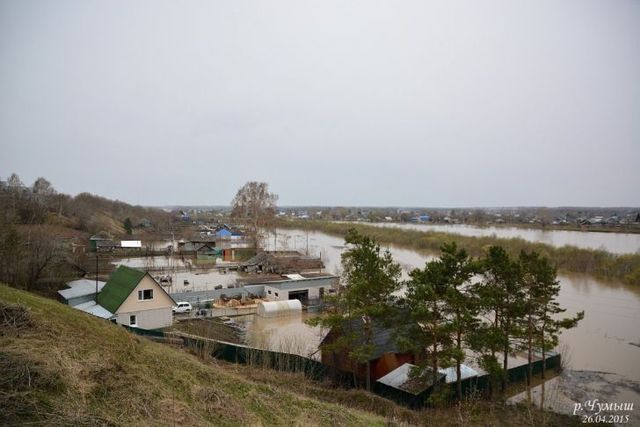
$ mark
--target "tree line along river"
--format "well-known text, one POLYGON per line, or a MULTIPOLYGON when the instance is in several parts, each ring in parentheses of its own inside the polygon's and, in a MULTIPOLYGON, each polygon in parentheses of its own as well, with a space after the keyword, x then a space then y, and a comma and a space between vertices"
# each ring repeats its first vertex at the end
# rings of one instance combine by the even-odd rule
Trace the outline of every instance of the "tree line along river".
POLYGON ((598 249, 617 254, 640 253, 640 234, 634 233, 601 232, 595 231, 577 231, 552 229, 548 230, 540 229, 503 226, 493 226, 485 227, 457 224, 431 224, 409 223, 366 223, 366 225, 385 227, 392 227, 422 231, 432 231, 476 237, 520 238, 527 241, 547 244, 551 246, 558 247, 567 245, 585 249, 598 249))

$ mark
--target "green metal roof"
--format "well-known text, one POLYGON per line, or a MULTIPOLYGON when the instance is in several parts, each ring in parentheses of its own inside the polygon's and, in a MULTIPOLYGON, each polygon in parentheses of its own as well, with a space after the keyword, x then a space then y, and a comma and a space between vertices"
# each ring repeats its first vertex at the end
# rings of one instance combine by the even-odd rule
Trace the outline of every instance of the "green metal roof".
POLYGON ((131 293, 146 274, 145 272, 124 266, 119 266, 109 279, 97 297, 97 301, 102 307, 115 314, 117 310, 131 293))

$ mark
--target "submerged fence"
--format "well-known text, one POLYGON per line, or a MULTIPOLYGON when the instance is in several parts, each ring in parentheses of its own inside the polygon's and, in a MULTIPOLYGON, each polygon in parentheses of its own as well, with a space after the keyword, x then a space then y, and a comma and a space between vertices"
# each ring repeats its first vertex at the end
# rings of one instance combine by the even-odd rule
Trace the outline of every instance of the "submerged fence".
POLYGON ((181 338, 185 346, 200 354, 212 356, 212 357, 234 363, 246 364, 246 365, 295 373, 302 373, 306 376, 318 380, 328 377, 330 368, 315 360, 295 354, 254 348, 248 346, 194 336, 182 333, 169 333, 168 335, 181 338))
MULTIPOLYGON (((179 342, 185 347, 202 356, 207 356, 233 363, 237 363, 255 367, 293 373, 300 373, 313 380, 320 381, 331 379, 334 383, 347 387, 355 387, 353 374, 338 370, 310 358, 295 354, 255 348, 240 344, 236 344, 179 332, 165 332, 158 330, 146 330, 122 325, 128 330, 139 335, 148 337, 152 339, 179 342)), ((402 405, 415 409, 425 406, 432 391, 431 387, 420 394, 413 394, 404 390, 387 386, 378 382, 374 382, 372 392, 402 405)), ((463 395, 470 395, 476 393, 486 393, 490 388, 492 379, 488 373, 484 375, 468 378, 461 381, 463 395)), ((561 368, 561 356, 557 353, 550 352, 545 360, 537 360, 532 363, 532 371, 534 375, 540 373, 544 362, 548 370, 561 368)), ((526 382, 529 365, 525 364, 508 369, 506 373, 509 383, 526 382)), ((450 389, 450 395, 454 397, 456 389, 456 382, 443 384, 450 389)))

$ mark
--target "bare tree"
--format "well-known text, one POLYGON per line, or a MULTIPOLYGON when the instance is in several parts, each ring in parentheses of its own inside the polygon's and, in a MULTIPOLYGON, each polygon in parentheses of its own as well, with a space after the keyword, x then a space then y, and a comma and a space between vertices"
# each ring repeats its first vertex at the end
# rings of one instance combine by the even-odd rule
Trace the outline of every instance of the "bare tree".
POLYGON ((268 192, 268 183, 251 181, 242 186, 238 191, 232 202, 232 218, 243 223, 246 227, 246 231, 253 240, 257 249, 260 236, 265 228, 269 226, 275 216, 276 204, 278 197, 276 194, 268 192))
POLYGON ((20 188, 24 186, 18 175, 16 173, 12 173, 10 177, 8 178, 7 183, 8 187, 15 189, 20 188))
POLYGON ((33 194, 44 196, 51 196, 57 193, 56 191, 48 180, 42 177, 37 178, 32 187, 33 194))
POLYGON ((52 231, 46 227, 36 227, 28 231, 26 236, 25 267, 27 276, 26 279, 27 290, 35 287, 38 281, 42 276, 43 272, 54 262, 60 251, 54 240, 55 236, 52 231))

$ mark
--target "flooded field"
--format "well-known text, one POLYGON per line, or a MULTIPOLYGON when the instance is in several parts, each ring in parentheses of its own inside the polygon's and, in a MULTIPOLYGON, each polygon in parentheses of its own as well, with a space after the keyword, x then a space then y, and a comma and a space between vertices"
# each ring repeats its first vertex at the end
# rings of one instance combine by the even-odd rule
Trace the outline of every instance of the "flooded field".
POLYGON ((174 256, 152 256, 148 257, 128 257, 119 259, 113 262, 113 264, 120 265, 124 265, 128 267, 135 268, 144 269, 149 271, 163 269, 186 268, 186 264, 180 257, 174 256))
POLYGON ((302 313, 298 315, 277 318, 266 318, 255 315, 239 316, 234 318, 234 321, 242 325, 246 330, 245 340, 247 345, 258 348, 297 354, 319 360, 320 356, 318 348, 326 332, 319 327, 313 327, 305 324, 304 320, 312 316, 312 314, 302 313))
POLYGON ((369 225, 383 227, 392 227, 422 231, 435 231, 470 236, 494 236, 500 238, 520 238, 528 241, 544 243, 552 246, 559 247, 567 245, 588 249, 601 249, 615 254, 636 253, 640 252, 640 234, 627 233, 599 232, 592 231, 588 232, 561 230, 546 230, 511 227, 483 227, 457 224, 439 225, 404 223, 366 223, 369 225))
POLYGON ((213 267, 205 267, 193 265, 191 260, 183 261, 179 256, 155 256, 153 257, 137 257, 123 258, 113 262, 115 265, 124 265, 129 267, 142 269, 148 271, 157 279, 163 276, 171 279, 171 286, 166 286, 166 282, 161 283, 169 293, 179 292, 212 290, 217 286, 222 286, 225 288, 235 284, 237 279, 240 277, 236 271, 227 271, 213 267))

